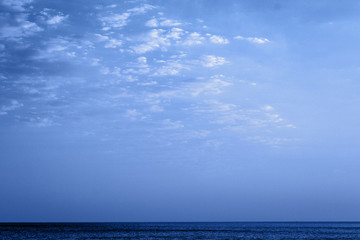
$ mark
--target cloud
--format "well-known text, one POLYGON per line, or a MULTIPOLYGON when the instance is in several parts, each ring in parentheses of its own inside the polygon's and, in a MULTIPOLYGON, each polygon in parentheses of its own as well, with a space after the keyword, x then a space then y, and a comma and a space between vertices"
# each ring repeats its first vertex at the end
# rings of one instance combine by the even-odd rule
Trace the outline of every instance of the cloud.
POLYGON ((168 36, 166 36, 166 31, 162 29, 154 29, 149 32, 148 33, 144 39, 145 43, 137 45, 130 47, 136 52, 134 53, 142 54, 153 50, 163 46, 163 47, 168 46, 171 44, 168 36))
POLYGON ((33 118, 30 118, 29 121, 29 125, 33 127, 37 127, 42 128, 54 126, 59 125, 59 124, 54 122, 53 119, 52 119, 48 117, 37 117, 33 118))
POLYGON ((52 39, 46 43, 47 48, 46 50, 48 53, 61 52, 68 48, 70 45, 71 44, 69 40, 62 38, 54 38, 56 39, 52 39))
POLYGON ((171 39, 180 39, 184 34, 184 30, 180 28, 173 28, 168 32, 167 37, 171 39))
POLYGON ((57 16, 53 16, 46 21, 47 23, 48 24, 53 25, 58 24, 62 22, 68 18, 68 15, 65 16, 61 15, 55 15, 57 16))
POLYGON ((4 105, 0 107, 0 115, 6 115, 9 113, 7 112, 13 111, 23 106, 24 105, 16 100, 11 100, 9 104, 10 105, 4 105))
POLYGON ((211 55, 205 55, 202 57, 201 64, 205 67, 213 67, 225 64, 227 62, 224 57, 222 57, 211 55))
POLYGON ((76 56, 84 54, 86 55, 87 50, 92 47, 92 43, 87 41, 75 40, 71 38, 62 37, 58 37, 42 42, 43 46, 41 50, 39 50, 37 55, 33 57, 34 60, 38 60, 40 59, 45 60, 45 59, 49 62, 55 62, 53 61, 63 60, 76 57, 76 56))
POLYGON ((197 115, 195 116, 201 116, 207 120, 211 124, 222 125, 225 130, 228 129, 232 130, 239 125, 243 128, 244 126, 248 127, 249 123, 247 121, 249 117, 246 112, 239 108, 239 106, 231 103, 226 103, 213 99, 205 99, 204 101, 197 104, 193 106, 191 110, 197 115))
POLYGON ((288 123, 277 113, 275 113, 275 108, 269 105, 265 105, 262 109, 267 117, 269 122, 276 124, 278 124, 277 127, 286 128, 296 128, 296 126, 292 124, 288 123))
POLYGON ((145 24, 146 26, 151 27, 158 27, 159 23, 158 25, 158 20, 156 19, 152 19, 148 20, 145 24))
POLYGON ((273 107, 269 105, 265 105, 265 106, 261 108, 266 111, 271 111, 275 109, 273 107))
POLYGON ((122 45, 122 41, 118 39, 113 38, 99 34, 95 34, 95 35, 99 41, 104 42, 105 42, 104 48, 105 47, 106 48, 116 48, 121 46, 122 45))
POLYGON ((181 25, 182 23, 175 20, 167 19, 163 20, 158 24, 161 26, 172 27, 181 25))
POLYGON ((129 109, 125 112, 124 116, 132 120, 142 120, 146 119, 146 116, 145 116, 137 110, 135 109, 129 109))
POLYGON ((148 109, 152 112, 163 112, 164 110, 161 106, 157 105, 153 105, 148 109))
POLYGON ((162 18, 158 19, 154 18, 149 20, 145 23, 146 26, 151 27, 160 27, 173 27, 177 26, 182 25, 182 23, 178 21, 170 19, 162 18))
POLYGON ((29 4, 33 2, 33 0, 2 0, 2 4, 15 10, 19 11, 23 11, 25 10, 24 6, 29 4))
POLYGON ((162 121, 163 127, 160 129, 165 130, 172 130, 179 129, 184 127, 183 123, 180 121, 173 121, 169 119, 166 119, 162 121))
POLYGON ((200 83, 194 83, 192 87, 191 88, 191 95, 197 97, 195 96, 199 96, 201 94, 207 94, 214 95, 219 94, 223 92, 223 88, 228 86, 233 85, 229 82, 227 82, 221 79, 224 76, 212 76, 209 81, 204 82, 200 83))
POLYGON ((142 6, 129 9, 126 11, 134 14, 143 14, 150 10, 155 9, 153 8, 157 8, 154 6, 149 4, 146 4, 142 5, 142 6))
POLYGON ((288 138, 273 137, 265 136, 254 136, 252 137, 248 137, 247 140, 254 143, 258 143, 271 146, 272 147, 278 147, 287 143, 302 141, 300 139, 288 138))
POLYGON ((42 31, 44 30, 35 23, 30 21, 28 21, 28 15, 26 14, 20 14, 16 16, 15 17, 15 24, 9 25, 10 24, 6 24, 1 28, 0 29, 0 38, 12 41, 20 41, 25 37, 27 37, 33 35, 38 32, 42 31))
POLYGON ((138 57, 137 59, 140 64, 146 64, 147 62, 147 58, 143 56, 142 57, 138 57))
POLYGON ((189 100, 197 98, 202 97, 217 95, 222 93, 224 88, 233 84, 222 79, 225 76, 219 75, 215 75, 206 80, 197 82, 192 82, 184 84, 174 89, 169 89, 158 92, 153 92, 149 93, 145 99, 145 103, 146 102, 153 104, 154 102, 158 104, 162 99, 187 99, 189 100))
POLYGON ((182 44, 185 45, 189 46, 202 44, 205 38, 201 36, 202 35, 196 32, 189 34, 187 38, 182 44))
POLYGON ((180 28, 172 28, 168 30, 160 29, 152 29, 143 37, 139 40, 145 43, 138 44, 130 47, 134 52, 138 54, 142 54, 160 48, 163 50, 167 50, 167 47, 174 45, 180 46, 182 45, 191 46, 195 45, 202 44, 205 39, 200 34, 195 32, 193 33, 187 34, 187 32, 180 28))
POLYGON ((266 38, 249 37, 237 36, 235 36, 237 37, 233 37, 235 38, 233 39, 244 40, 254 43, 259 44, 263 44, 268 43, 271 41, 266 38))
POLYGON ((154 76, 162 76, 171 75, 175 75, 179 74, 180 70, 185 69, 189 69, 189 67, 188 66, 181 63, 177 60, 170 60, 165 62, 167 63, 163 66, 162 66, 156 70, 155 71, 153 75, 154 76))
POLYGON ((103 28, 103 30, 106 31, 110 30, 111 28, 115 28, 120 29, 127 25, 129 21, 129 19, 132 15, 143 14, 152 9, 156 7, 148 4, 144 4, 143 6, 129 9, 125 12, 120 14, 112 13, 108 14, 108 16, 98 18, 102 22, 103 28))
MULTIPOLYGON (((92 108, 101 111, 112 121, 135 121, 147 120, 154 129, 175 130, 186 138, 208 138, 210 131, 199 129, 198 123, 204 123, 200 129, 209 128, 215 134, 237 128, 286 127, 295 127, 288 123, 269 105, 256 109, 244 109, 229 95, 225 94, 237 82, 220 74, 221 66, 230 61, 226 55, 218 56, 211 47, 218 43, 223 48, 228 48, 229 40, 224 36, 203 33, 200 26, 191 25, 178 20, 168 19, 159 14, 151 19, 147 16, 138 16, 156 7, 146 4, 139 7, 117 12, 122 7, 102 7, 98 20, 99 29, 93 32, 87 28, 83 31, 74 19, 69 19, 76 25, 64 31, 53 26, 63 23, 70 17, 54 10, 43 10, 44 13, 19 13, 13 22, 5 23, 0 31, 2 38, 16 40, 39 33, 38 44, 29 39, 28 48, 36 52, 31 58, 35 63, 27 68, 40 72, 35 74, 44 74, 53 67, 60 70, 54 73, 65 77, 54 77, 52 72, 39 81, 30 74, 29 82, 25 84, 16 83, 16 87, 22 95, 16 98, 26 103, 27 111, 17 111, 17 115, 26 115, 30 110, 32 115, 26 119, 32 126, 43 127, 56 125, 54 119, 58 121, 48 109, 55 109, 62 118, 72 117, 83 118, 84 108, 92 108), (70 85, 68 78, 71 74, 80 74, 84 77, 78 85, 70 85), (68 71, 59 64, 67 64, 77 71, 68 71), (132 19, 131 29, 120 32, 116 31, 126 27, 132 19), (215 70, 219 75, 211 76, 215 70), (100 27, 107 31, 99 31, 100 27), (149 28, 144 27, 144 21, 149 28), (175 116, 173 109, 177 111, 175 116)), ((14 100, 0 107, 0 115, 5 115, 23 106, 20 102, 14 100)), ((237 39, 262 44, 270 41, 266 39, 256 38, 244 38, 239 35, 237 39)), ((13 46, 5 42, 0 48, 6 51, 13 46)), ((88 27, 94 27, 92 22, 88 27)), ((10 82, 10 78, 3 82, 10 82)), ((98 114, 100 119, 103 114, 98 114)))
POLYGON ((148 82, 141 82, 137 83, 137 85, 142 86, 152 86, 158 84, 158 82, 156 81, 150 81, 148 82))
POLYGON ((229 42, 229 40, 223 37, 215 35, 207 34, 208 35, 211 42, 217 44, 228 44, 229 42))
POLYGON ((100 18, 100 20, 102 23, 104 27, 103 26, 103 30, 110 30, 110 28, 121 28, 127 25, 128 21, 128 17, 129 18, 131 14, 127 12, 120 14, 113 14, 109 16, 100 18))

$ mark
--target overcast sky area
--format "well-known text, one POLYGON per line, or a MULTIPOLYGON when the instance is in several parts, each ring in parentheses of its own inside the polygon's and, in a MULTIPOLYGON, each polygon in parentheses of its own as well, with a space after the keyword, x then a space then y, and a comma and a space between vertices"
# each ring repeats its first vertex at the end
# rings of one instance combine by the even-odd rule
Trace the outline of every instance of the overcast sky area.
POLYGON ((296 0, 292 1, 262 0, 171 0, 138 1, 94 0, 61 1, 37 0, 0 0, 0 221, 322 221, 360 220, 360 200, 360 110, 360 44, 360 5, 358 1, 296 0))

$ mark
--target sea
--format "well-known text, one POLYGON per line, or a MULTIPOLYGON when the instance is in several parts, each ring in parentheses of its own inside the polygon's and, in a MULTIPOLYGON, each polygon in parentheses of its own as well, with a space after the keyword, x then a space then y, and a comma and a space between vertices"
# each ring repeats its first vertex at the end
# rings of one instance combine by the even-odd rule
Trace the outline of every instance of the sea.
POLYGON ((107 239, 193 239, 217 239, 221 240, 230 239, 290 239, 360 239, 360 222, 203 222, 195 222, 191 223, 185 222, 177 222, 175 223, 0 223, 0 239, 107 239))

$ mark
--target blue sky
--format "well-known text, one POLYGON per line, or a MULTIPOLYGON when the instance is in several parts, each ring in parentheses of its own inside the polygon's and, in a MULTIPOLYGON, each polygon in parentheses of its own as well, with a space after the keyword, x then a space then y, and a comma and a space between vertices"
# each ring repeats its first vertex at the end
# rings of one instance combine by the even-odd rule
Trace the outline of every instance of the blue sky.
POLYGON ((235 1, 179 1, 79 1, 3 0, 0 5, 0 187, 0 221, 254 221, 359 220, 359 136, 359 46, 360 35, 356 31, 360 24, 358 1, 235 1))

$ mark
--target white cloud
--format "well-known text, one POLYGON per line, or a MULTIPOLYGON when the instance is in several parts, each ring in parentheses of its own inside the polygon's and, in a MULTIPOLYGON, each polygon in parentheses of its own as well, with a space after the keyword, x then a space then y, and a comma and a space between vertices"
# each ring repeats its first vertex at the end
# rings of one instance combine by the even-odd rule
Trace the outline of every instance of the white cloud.
POLYGON ((249 37, 237 36, 235 36, 237 37, 233 37, 235 38, 233 39, 244 40, 254 43, 259 44, 263 44, 268 43, 271 41, 266 38, 249 37))
POLYGON ((99 34, 95 34, 95 35, 99 41, 104 42, 105 42, 105 43, 104 47, 107 48, 116 48, 121 46, 122 45, 122 41, 114 38, 110 38, 110 37, 99 34))
POLYGON ((100 69, 100 73, 104 75, 106 75, 110 74, 110 69, 108 67, 104 67, 100 69))
POLYGON ((135 109, 130 109, 126 110, 126 111, 124 116, 132 120, 142 120, 147 118, 141 113, 135 109))
POLYGON ((171 75, 175 75, 179 74, 180 70, 185 69, 189 69, 189 67, 183 64, 178 61, 166 61, 166 64, 157 69, 154 73, 153 76, 162 76, 171 75))
POLYGON ((173 44, 178 45, 185 45, 190 46, 200 44, 202 44, 205 38, 198 33, 192 33, 187 35, 184 40, 183 36, 187 34, 183 29, 179 28, 172 28, 168 30, 160 29, 153 29, 148 32, 145 36, 140 39, 143 43, 136 45, 130 47, 134 52, 138 54, 142 54, 160 48, 163 50, 167 50, 167 48, 173 44))
POLYGON ((25 14, 21 14, 16 17, 15 21, 17 25, 16 26, 12 25, 6 25, 1 28, 0 29, 0 38, 4 38, 8 40, 18 41, 25 37, 27 37, 33 35, 38 32, 43 31, 43 29, 36 24, 36 23, 28 21, 27 17, 29 17, 25 14))
POLYGON ((68 40, 60 38, 55 38, 57 39, 53 39, 47 42, 46 52, 51 53, 65 50, 66 49, 69 47, 70 43, 68 40))
POLYGON ((109 38, 110 37, 99 34, 95 34, 95 35, 99 41, 107 41, 109 38))
POLYGON ((196 32, 189 34, 186 40, 181 44, 190 46, 193 45, 197 45, 202 44, 205 38, 201 36, 202 35, 196 32))
POLYGON ((266 111, 270 111, 275 109, 273 107, 269 105, 265 105, 262 109, 266 111))
POLYGON ((45 59, 49 61, 55 61, 61 59, 68 59, 69 57, 73 58, 76 57, 80 57, 86 54, 87 51, 92 47, 92 43, 87 41, 80 41, 69 38, 62 37, 58 37, 44 42, 44 47, 40 50, 38 55, 34 56, 34 59, 45 59))
POLYGON ((129 18, 131 14, 127 12, 120 14, 113 14, 109 16, 100 18, 104 27, 103 30, 108 30, 111 28, 121 28, 127 25, 128 21, 128 17, 129 18))
POLYGON ((147 62, 147 58, 143 56, 138 58, 137 59, 140 64, 146 64, 147 62))
POLYGON ((231 85, 231 83, 220 79, 224 76, 220 75, 216 75, 205 81, 188 83, 181 86, 172 90, 166 90, 155 93, 149 93, 145 101, 151 103, 159 101, 162 99, 172 99, 181 98, 190 99, 200 97, 200 96, 215 95, 222 93, 224 88, 231 85))
POLYGON ((181 25, 182 23, 178 21, 170 19, 162 18, 158 19, 154 18, 149 20, 145 23, 146 26, 154 28, 157 27, 161 26, 162 27, 173 27, 181 25))
POLYGON ((168 37, 164 34, 166 30, 158 29, 152 29, 147 35, 144 39, 145 43, 141 44, 131 47, 136 53, 141 54, 151 51, 162 46, 168 46, 170 45, 170 41, 168 37))
POLYGON ((112 38, 110 39, 106 42, 106 43, 104 47, 107 48, 116 48, 121 46, 122 45, 122 41, 121 40, 117 40, 117 39, 112 38))
POLYGON ((127 25, 129 21, 129 18, 133 15, 139 14, 143 14, 152 9, 156 7, 153 6, 148 4, 144 4, 143 6, 129 9, 125 12, 120 14, 112 13, 108 14, 108 16, 102 17, 99 18, 103 25, 103 30, 106 31, 110 30, 112 28, 116 28, 120 29, 127 25))
POLYGON ((228 128, 233 128, 234 124, 238 124, 240 121, 242 122, 246 121, 247 117, 245 113, 240 109, 239 109, 237 105, 229 103, 225 103, 215 100, 206 100, 199 104, 195 105, 193 111, 198 114, 206 116, 211 116, 209 119, 209 123, 216 124, 224 125, 228 128))
POLYGON ((161 106, 157 105, 152 105, 149 110, 152 112, 163 112, 164 110, 161 106))
POLYGON ((158 23, 157 19, 152 19, 148 20, 145 24, 146 26, 151 27, 158 27, 158 23))
POLYGON ((300 141, 300 139, 288 138, 270 137, 260 136, 256 136, 252 137, 249 137, 246 139, 254 143, 258 143, 268 145, 272 147, 278 147, 281 145, 291 142, 296 142, 300 141))
POLYGON ((225 64, 227 61, 222 57, 211 55, 204 55, 201 62, 204 67, 213 67, 225 64))
POLYGON ((126 11, 132 13, 137 14, 143 14, 150 10, 155 9, 153 8, 157 8, 154 6, 149 4, 145 4, 140 7, 136 7, 131 9, 129 9, 126 11))
POLYGON ((220 36, 214 35, 209 34, 210 37, 209 38, 212 43, 219 44, 228 44, 229 42, 229 40, 225 38, 220 36))
POLYGON ((180 24, 182 23, 175 20, 167 19, 163 20, 158 24, 161 26, 165 26, 170 27, 182 25, 180 24))
POLYGON ((173 121, 170 119, 166 119, 162 121, 163 127, 160 129, 167 130, 173 130, 183 128, 184 126, 181 121, 173 121))
POLYGON ((94 66, 98 66, 99 65, 100 59, 96 58, 93 58, 91 61, 91 65, 94 66))
POLYGON ((207 94, 214 95, 219 94, 223 92, 223 88, 228 86, 233 85, 229 82, 227 82, 221 79, 221 76, 212 76, 210 80, 205 82, 199 83, 194 83, 192 87, 190 88, 191 90, 191 95, 197 97, 195 96, 199 96, 201 94, 207 94))
POLYGON ((7 105, 1 106, 0 111, 0 115, 7 115, 9 111, 13 111, 23 106, 24 105, 16 100, 11 100, 9 105, 7 105))
POLYGON ((137 83, 137 85, 142 86, 152 86, 157 84, 157 81, 151 81, 147 82, 141 82, 137 83))
POLYGON ((54 16, 48 19, 46 22, 51 25, 58 24, 62 22, 68 18, 68 15, 65 16, 61 15, 57 15, 55 16, 54 16))
POLYGON ((29 125, 33 127, 37 127, 41 128, 54 126, 59 124, 56 123, 51 119, 47 117, 38 117, 34 118, 31 118, 30 121, 29 125))
POLYGON ((21 11, 25 10, 24 6, 29 4, 33 2, 33 0, 2 0, 2 4, 11 8, 15 10, 21 11))
POLYGON ((182 35, 183 37, 184 33, 184 30, 179 28, 173 28, 169 31, 171 32, 168 32, 167 37, 173 39, 180 39, 182 35))

